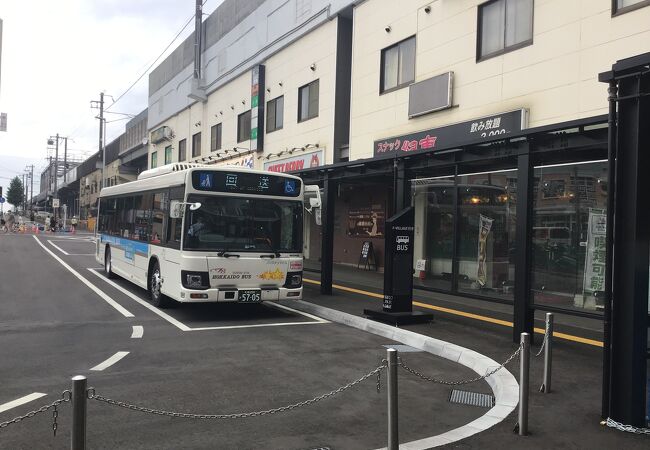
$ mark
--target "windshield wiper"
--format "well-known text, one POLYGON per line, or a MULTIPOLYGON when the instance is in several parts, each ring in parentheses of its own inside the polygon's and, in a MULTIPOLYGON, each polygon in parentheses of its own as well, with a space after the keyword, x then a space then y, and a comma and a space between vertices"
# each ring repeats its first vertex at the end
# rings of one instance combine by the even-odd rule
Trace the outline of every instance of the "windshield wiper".
POLYGON ((224 249, 216 254, 218 255, 216 256, 229 258, 231 257, 235 257, 238 258, 241 256, 238 254, 228 253, 227 245, 224 245, 224 249))

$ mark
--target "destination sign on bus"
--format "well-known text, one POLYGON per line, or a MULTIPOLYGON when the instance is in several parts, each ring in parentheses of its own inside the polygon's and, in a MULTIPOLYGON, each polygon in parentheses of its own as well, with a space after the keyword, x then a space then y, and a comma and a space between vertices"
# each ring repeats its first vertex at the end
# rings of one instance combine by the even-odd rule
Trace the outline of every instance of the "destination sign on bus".
POLYGON ((298 197, 301 189, 301 181, 294 179, 270 174, 218 171, 196 171, 192 173, 192 182, 194 189, 205 191, 247 194, 269 195, 291 197, 298 197))

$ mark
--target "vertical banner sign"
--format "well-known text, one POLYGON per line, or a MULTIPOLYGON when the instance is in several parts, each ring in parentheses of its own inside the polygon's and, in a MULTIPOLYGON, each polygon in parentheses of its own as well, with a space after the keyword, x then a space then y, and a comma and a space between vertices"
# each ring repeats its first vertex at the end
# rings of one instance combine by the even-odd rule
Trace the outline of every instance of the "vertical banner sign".
POLYGON ((265 100, 264 96, 265 88, 265 65, 258 65, 252 69, 251 92, 251 125, 250 148, 254 151, 263 151, 264 126, 264 110, 265 100))
POLYGON ((7 113, 0 113, 0 131, 2 132, 6 132, 7 130, 7 113))
POLYGON ((596 211, 590 209, 588 221, 587 244, 587 248, 585 256, 585 262, 583 286, 583 296, 594 295, 594 292, 604 291, 606 252, 606 215, 598 210, 596 211))
POLYGON ((384 298, 383 305, 383 312, 412 312, 413 268, 414 212, 414 207, 408 207, 390 218, 386 221, 385 230, 386 234, 385 241, 384 298))
POLYGON ((487 280, 487 239, 492 227, 493 220, 480 214, 479 226, 478 249, 478 258, 477 281, 480 286, 485 287, 487 280))

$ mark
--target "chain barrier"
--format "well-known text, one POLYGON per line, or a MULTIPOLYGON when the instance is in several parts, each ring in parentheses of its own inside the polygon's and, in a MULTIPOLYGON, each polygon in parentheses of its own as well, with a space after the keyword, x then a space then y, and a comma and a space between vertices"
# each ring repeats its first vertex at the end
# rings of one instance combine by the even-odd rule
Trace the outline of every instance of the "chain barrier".
POLYGON ((0 422, 0 429, 8 427, 8 426, 22 421, 26 419, 31 418, 50 409, 53 409, 52 416, 53 423, 52 424, 53 435, 56 436, 56 433, 58 426, 57 420, 58 416, 58 407, 60 404, 70 402, 72 393, 68 390, 64 390, 60 399, 58 399, 49 404, 43 406, 24 415, 16 417, 8 421, 0 422))
POLYGON ((616 421, 608 417, 604 424, 611 428, 616 428, 617 430, 631 433, 638 434, 650 435, 650 428, 641 428, 623 424, 616 421))
POLYGON ((357 379, 347 384, 327 393, 308 400, 303 401, 293 404, 266 410, 252 412, 225 414, 204 414, 184 413, 151 408, 145 407, 116 400, 97 394, 92 387, 87 390, 87 396, 90 399, 131 410, 163 416, 193 419, 236 419, 263 416, 283 412, 310 405, 336 395, 347 390, 373 376, 377 374, 377 387, 378 393, 380 388, 380 380, 379 375, 381 371, 388 367, 386 362, 357 379))
POLYGON ((545 326, 545 332, 543 341, 541 346, 539 350, 535 355, 535 357, 539 357, 542 353, 543 352, 549 338, 549 323, 547 322, 545 326))
POLYGON ((398 362, 401 367, 408 372, 426 381, 439 384, 454 386, 469 384, 482 380, 494 374, 503 368, 513 360, 518 357, 522 350, 522 346, 520 345, 515 352, 508 357, 502 364, 483 375, 473 378, 464 380, 452 381, 448 381, 431 377, 424 375, 416 370, 409 367, 405 364, 402 358, 398 358, 398 362))

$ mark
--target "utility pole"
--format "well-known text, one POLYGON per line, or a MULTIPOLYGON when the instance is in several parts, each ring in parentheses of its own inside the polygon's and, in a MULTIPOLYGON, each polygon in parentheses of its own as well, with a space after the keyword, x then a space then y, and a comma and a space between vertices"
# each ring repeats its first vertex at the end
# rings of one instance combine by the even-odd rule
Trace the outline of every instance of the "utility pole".
POLYGON ((104 137, 104 128, 105 124, 104 117, 104 93, 100 92, 100 101, 91 101, 91 107, 95 108, 99 108, 99 115, 96 117, 100 120, 99 129, 99 150, 102 155, 102 176, 100 189, 104 187, 105 167, 105 158, 104 137))
POLYGON ((33 211, 33 191, 34 171, 34 166, 33 164, 29 166, 26 167, 31 170, 30 171, 30 176, 29 174, 30 182, 30 195, 31 193, 30 200, 30 211, 33 211))
POLYGON ((67 149, 68 137, 64 137, 64 183, 65 184, 67 180, 67 149))
POLYGON ((23 202, 22 200, 23 214, 25 210, 25 195, 26 197, 25 190, 26 183, 25 180, 25 175, 23 172, 22 177, 22 192, 23 202))

